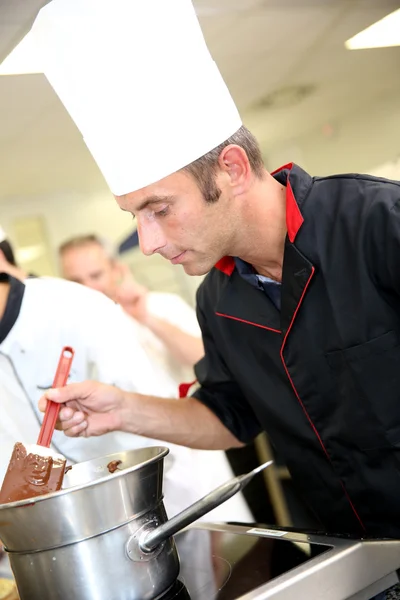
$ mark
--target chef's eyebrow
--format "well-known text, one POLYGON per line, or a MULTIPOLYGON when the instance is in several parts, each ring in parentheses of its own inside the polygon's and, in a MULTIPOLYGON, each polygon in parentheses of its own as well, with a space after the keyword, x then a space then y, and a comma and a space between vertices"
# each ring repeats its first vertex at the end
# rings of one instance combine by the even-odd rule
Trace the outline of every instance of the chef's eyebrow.
POLYGON ((160 203, 169 202, 173 200, 173 196, 169 196, 151 195, 147 197, 142 201, 142 202, 137 208, 135 212, 138 212, 142 210, 151 204, 158 204, 160 203))
MULTIPOLYGON (((158 196, 154 194, 150 195, 152 196, 147 196, 143 201, 137 208, 135 212, 142 210, 151 204, 160 204, 163 202, 170 202, 176 198, 173 196, 158 196)), ((119 207, 125 212, 129 212, 133 214, 131 210, 128 209, 130 208, 125 208, 119 207)), ((123 198, 126 196, 120 196, 123 198)))
POLYGON ((174 196, 169 195, 169 196, 151 195, 146 197, 138 207, 134 213, 129 209, 120 207, 122 211, 130 213, 135 217, 136 213, 142 210, 151 204, 157 204, 174 200, 174 196))

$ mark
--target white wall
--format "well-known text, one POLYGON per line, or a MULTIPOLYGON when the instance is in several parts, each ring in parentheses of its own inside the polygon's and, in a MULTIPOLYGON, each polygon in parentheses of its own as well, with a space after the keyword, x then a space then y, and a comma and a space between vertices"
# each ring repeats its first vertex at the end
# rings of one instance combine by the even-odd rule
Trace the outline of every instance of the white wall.
POLYGON ((269 169, 274 169, 292 160, 297 163, 313 175, 321 175, 348 172, 373 172, 382 164, 395 161, 400 155, 400 95, 397 89, 391 96, 382 97, 380 101, 368 106, 361 106, 356 113, 348 114, 341 122, 329 124, 332 130, 311 130, 309 134, 293 140, 287 144, 270 148, 265 145, 264 152, 269 169))
POLYGON ((370 171, 371 174, 380 177, 388 178, 389 179, 400 180, 400 153, 399 156, 393 160, 391 160, 380 165, 374 169, 370 171))
POLYGON ((112 195, 107 193, 91 196, 68 193, 50 197, 16 197, 9 199, 3 199, 0 203, 1 222, 2 226, 13 240, 13 223, 15 219, 32 215, 44 215, 46 222, 51 246, 54 252, 60 243, 70 236, 94 232, 105 236, 115 243, 119 241, 130 232, 133 226, 132 219, 129 214, 125 213, 119 209, 112 195))

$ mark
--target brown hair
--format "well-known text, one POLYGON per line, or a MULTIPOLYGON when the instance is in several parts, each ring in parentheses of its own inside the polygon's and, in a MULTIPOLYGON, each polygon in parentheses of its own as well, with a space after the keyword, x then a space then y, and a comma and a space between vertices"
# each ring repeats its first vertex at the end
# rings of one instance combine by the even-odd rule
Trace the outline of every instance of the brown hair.
POLYGON ((252 170, 257 178, 262 178, 264 171, 264 164, 259 144, 253 135, 246 127, 241 126, 233 135, 218 146, 182 169, 192 175, 196 181, 206 201, 210 203, 214 203, 219 199, 221 192, 215 182, 215 178, 218 168, 218 163, 219 157, 223 149, 229 145, 237 145, 244 149, 247 155, 252 170))
POLYGON ((60 255, 61 255, 66 251, 73 248, 78 248, 83 247, 87 245, 96 244, 103 247, 103 244, 99 238, 94 234, 90 234, 86 235, 82 235, 73 237, 67 240, 60 245, 58 250, 60 255))
POLYGON ((85 235, 75 236, 67 240, 59 246, 58 252, 60 257, 66 252, 72 249, 77 248, 82 248, 86 246, 90 246, 93 244, 98 246, 104 250, 108 258, 113 261, 115 256, 114 247, 105 239, 95 234, 87 234, 85 235))

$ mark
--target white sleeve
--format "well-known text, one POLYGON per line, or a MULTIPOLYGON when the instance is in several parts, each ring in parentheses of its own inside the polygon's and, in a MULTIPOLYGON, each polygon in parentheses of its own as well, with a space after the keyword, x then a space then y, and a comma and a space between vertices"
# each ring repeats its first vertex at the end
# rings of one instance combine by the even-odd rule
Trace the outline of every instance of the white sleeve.
POLYGON ((166 376, 153 362, 140 343, 138 326, 135 321, 124 312, 122 308, 107 298, 94 294, 82 320, 84 341, 88 348, 88 359, 95 371, 95 378, 103 382, 110 383, 129 391, 134 391, 145 394, 169 396, 173 393, 170 387, 170 383, 166 376))
POLYGON ((16 440, 23 442, 21 438, 21 432, 10 416, 7 409, 7 402, 9 398, 7 389, 3 390, 1 385, 0 389, 2 401, 0 425, 0 486, 4 479, 16 440))
POLYGON ((149 293, 148 304, 149 311, 154 315, 177 327, 186 333, 201 338, 201 331, 198 322, 195 310, 191 307, 177 294, 161 293, 149 293))
POLYGON ((18 441, 24 444, 34 443, 39 432, 39 423, 31 409, 29 402, 18 378, 15 374, 14 368, 10 360, 6 356, 0 355, 0 457, 0 486, 2 482, 10 460, 14 445, 18 441))
POLYGON ((15 439, 11 436, 9 432, 5 431, 1 425, 0 427, 0 488, 3 481, 9 463, 15 443, 15 439))

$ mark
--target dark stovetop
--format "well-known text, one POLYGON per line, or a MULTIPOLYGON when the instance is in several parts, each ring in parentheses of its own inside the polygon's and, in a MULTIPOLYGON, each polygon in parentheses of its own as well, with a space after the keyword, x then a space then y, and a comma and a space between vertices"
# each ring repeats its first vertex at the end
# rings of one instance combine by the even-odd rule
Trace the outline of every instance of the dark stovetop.
POLYGON ((175 584, 160 600, 192 600, 187 589, 181 581, 177 581, 175 584))
MULTIPOLYGON (((215 571, 205 569, 200 558, 195 565, 186 565, 184 556, 181 557, 181 570, 178 581, 166 594, 157 600, 236 600, 243 595, 255 589, 276 577, 304 563, 313 557, 330 549, 330 546, 295 544, 281 539, 244 535, 230 532, 224 535, 223 539, 227 544, 229 550, 225 552, 226 546, 221 545, 221 555, 211 557, 215 568, 218 573, 219 583, 215 584, 215 571)), ((198 537, 209 535, 209 530, 193 528, 192 535, 198 537)))

